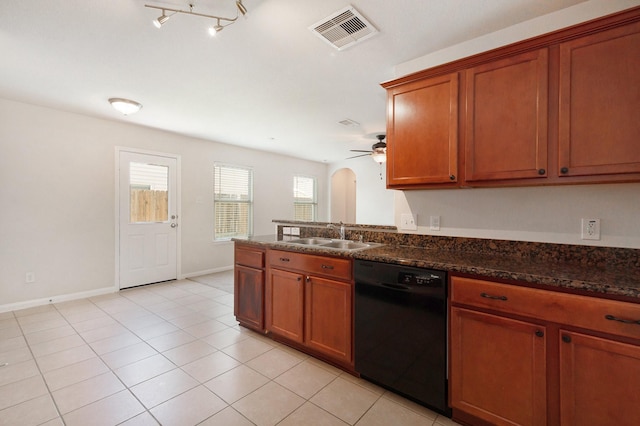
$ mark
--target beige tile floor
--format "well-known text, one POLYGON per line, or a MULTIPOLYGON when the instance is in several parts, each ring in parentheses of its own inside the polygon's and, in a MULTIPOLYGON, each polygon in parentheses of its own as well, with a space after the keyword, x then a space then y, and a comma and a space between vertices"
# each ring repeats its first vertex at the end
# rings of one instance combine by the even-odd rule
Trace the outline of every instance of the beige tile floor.
POLYGON ((224 425, 457 425, 449 419, 324 363, 239 326, 233 316, 232 273, 226 272, 196 278, 146 286, 113 294, 0 314, 0 425, 224 425))

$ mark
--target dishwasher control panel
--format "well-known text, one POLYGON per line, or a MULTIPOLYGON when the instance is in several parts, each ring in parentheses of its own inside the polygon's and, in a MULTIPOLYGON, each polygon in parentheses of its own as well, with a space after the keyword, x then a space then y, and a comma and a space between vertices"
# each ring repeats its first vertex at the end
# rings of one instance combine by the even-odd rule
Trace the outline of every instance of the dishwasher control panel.
POLYGON ((429 273, 419 273, 407 272, 403 271, 398 273, 398 283, 400 284, 420 286, 431 287, 441 287, 444 285, 443 281, 440 276, 429 273))

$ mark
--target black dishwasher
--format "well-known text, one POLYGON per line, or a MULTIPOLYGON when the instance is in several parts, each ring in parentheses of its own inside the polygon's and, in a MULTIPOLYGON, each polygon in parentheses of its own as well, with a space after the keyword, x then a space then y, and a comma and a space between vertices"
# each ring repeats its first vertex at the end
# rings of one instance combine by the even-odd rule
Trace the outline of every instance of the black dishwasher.
POLYGON ((446 415, 452 415, 447 403, 447 287, 446 272, 361 260, 356 260, 354 265, 355 283, 355 369, 362 377, 446 415))

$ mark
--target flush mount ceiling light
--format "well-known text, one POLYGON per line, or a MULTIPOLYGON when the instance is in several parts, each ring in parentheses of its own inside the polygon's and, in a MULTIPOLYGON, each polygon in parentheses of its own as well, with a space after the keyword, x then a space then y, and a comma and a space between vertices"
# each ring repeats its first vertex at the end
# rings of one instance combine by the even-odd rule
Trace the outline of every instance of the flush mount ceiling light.
POLYGON ((113 108, 125 115, 133 114, 137 112, 142 108, 141 104, 135 101, 127 99, 121 98, 111 98, 107 101, 113 106, 113 108))
POLYGON ((145 5, 145 7, 160 10, 162 11, 162 15, 154 20, 153 23, 157 28, 161 28, 163 24, 167 22, 172 15, 179 14, 184 14, 212 19, 216 20, 216 24, 211 26, 209 29, 209 34, 214 35, 221 31, 226 27, 234 23, 240 15, 244 16, 248 13, 246 7, 242 4, 242 0, 235 0, 237 10, 235 18, 229 18, 220 16, 203 14, 199 13, 193 11, 193 3, 189 3, 189 10, 184 10, 168 8, 163 6, 145 5), (166 12, 170 12, 169 16, 166 12))

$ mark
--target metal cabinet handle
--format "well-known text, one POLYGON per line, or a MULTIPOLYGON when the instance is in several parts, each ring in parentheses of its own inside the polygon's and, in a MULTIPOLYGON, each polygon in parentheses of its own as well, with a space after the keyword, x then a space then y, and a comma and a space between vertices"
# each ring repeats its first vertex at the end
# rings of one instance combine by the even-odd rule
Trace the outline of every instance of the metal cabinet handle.
POLYGON ((614 316, 609 314, 607 314, 606 316, 605 314, 605 319, 615 321, 621 322, 627 324, 633 324, 640 325, 640 320, 632 320, 620 318, 614 316))
POLYGON ((567 343, 571 343, 572 340, 570 336, 568 335, 562 335, 562 337, 561 337, 563 342, 567 343))
POLYGON ((566 167, 562 167, 560 170, 561 173, 563 174, 567 174, 569 171, 570 170, 566 167))
POLYGON ((452 182, 453 181, 456 179, 455 174, 454 176, 453 174, 449 176, 449 178, 452 182))
POLYGON ((289 258, 285 258, 281 257, 278 259, 282 262, 289 262, 290 260, 289 258))
POLYGON ((535 333, 536 336, 539 337, 544 337, 544 332, 541 330, 536 330, 535 333))
POLYGON ((333 270, 334 268, 334 266, 332 265, 326 265, 322 264, 321 267, 323 269, 333 270))
POLYGON ((546 170, 542 168, 538 170, 538 174, 540 175, 544 175, 546 174, 546 170))
POLYGON ((484 292, 480 294, 481 297, 495 300, 499 300, 506 301, 508 300, 506 296, 495 296, 484 292))
POLYGON ((309 275, 308 277, 307 275, 306 280, 307 283, 311 281, 311 277, 309 275))

